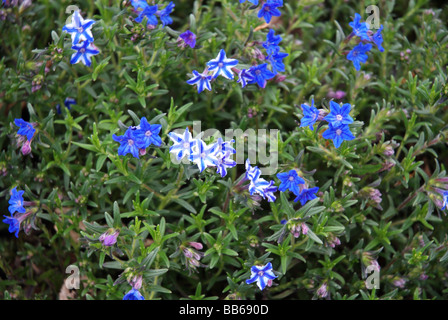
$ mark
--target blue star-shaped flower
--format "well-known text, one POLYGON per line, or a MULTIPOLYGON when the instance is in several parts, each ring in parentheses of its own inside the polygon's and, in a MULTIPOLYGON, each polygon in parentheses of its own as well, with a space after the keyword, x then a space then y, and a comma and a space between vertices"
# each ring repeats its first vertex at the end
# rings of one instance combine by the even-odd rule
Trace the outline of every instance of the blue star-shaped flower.
POLYGON ((378 28, 377 32, 372 36, 372 41, 376 44, 380 52, 384 52, 384 48, 382 46, 383 41, 384 41, 381 33, 383 29, 383 25, 381 25, 379 30, 378 28))
POLYGON ((308 201, 316 198, 318 197, 314 194, 319 190, 319 187, 312 187, 314 188, 304 189, 298 195, 294 201, 295 202, 299 201, 299 199, 302 206, 308 201))
POLYGON ((255 66, 252 66, 249 70, 250 74, 254 76, 254 80, 248 83, 257 83, 261 88, 265 88, 267 80, 272 79, 275 75, 276 74, 267 69, 267 63, 266 63, 255 66))
MULTIPOLYGON (((254 5, 258 5, 258 0, 248 0, 250 2, 254 4, 254 5)), ((240 3, 244 3, 246 0, 239 0, 240 3)))
POLYGON ((248 70, 244 69, 242 69, 239 73, 237 83, 241 83, 241 84, 243 88, 249 83, 253 82, 254 80, 254 78, 248 70))
POLYGON ((190 79, 186 81, 188 84, 193 85, 197 85, 198 94, 199 93, 200 93, 205 89, 206 89, 211 92, 211 84, 212 76, 207 74, 208 70, 207 69, 201 74, 195 70, 193 70, 193 78, 190 79))
POLYGON ((207 146, 203 140, 197 139, 196 142, 196 148, 193 148, 193 151, 190 156, 190 160, 197 165, 201 173, 206 167, 213 167, 217 165, 218 161, 216 154, 218 147, 216 143, 207 146))
POLYGON ((194 48, 196 45, 196 35, 192 32, 189 30, 188 30, 178 36, 188 45, 192 48, 194 48))
POLYGON ((300 195, 300 189, 299 185, 305 183, 305 181, 298 174, 296 170, 293 169, 288 172, 284 172, 276 174, 277 178, 282 182, 278 188, 279 191, 284 192, 289 189, 291 191, 296 195, 300 195))
POLYGON ((364 63, 368 60, 368 55, 366 53, 372 49, 372 45, 370 43, 366 44, 364 44, 360 43, 351 50, 347 56, 347 59, 353 62, 353 64, 356 70, 359 71, 361 67, 359 63, 364 63))
POLYGON ((125 296, 124 295, 123 300, 145 300, 142 294, 136 289, 132 288, 129 292, 127 292, 125 296))
POLYGON ((80 11, 76 10, 72 16, 72 23, 64 26, 62 30, 66 32, 71 34, 72 42, 73 46, 77 44, 81 41, 86 41, 93 42, 94 40, 91 30, 92 26, 96 23, 96 21, 89 19, 84 20, 81 16, 80 11))
POLYGON ((339 127, 334 127, 330 124, 329 123, 329 128, 322 134, 323 138, 328 139, 332 139, 335 147, 339 148, 343 141, 346 140, 351 140, 355 139, 348 126, 349 125, 343 125, 339 127))
POLYGON ((363 22, 360 22, 361 18, 361 16, 357 13, 355 13, 355 16, 354 21, 349 23, 353 30, 353 34, 359 37, 363 40, 365 41, 369 41, 370 40, 368 34, 368 27, 367 23, 363 22))
POLYGON ((173 21, 171 17, 169 16, 173 10, 173 9, 175 6, 176 5, 172 2, 170 2, 164 9, 160 11, 159 15, 160 19, 162 22, 163 26, 165 26, 173 23, 173 21))
POLYGON ((157 5, 151 6, 147 5, 149 6, 144 7, 142 11, 140 11, 139 16, 134 20, 137 21, 139 23, 141 23, 146 16, 147 19, 147 25, 151 25, 156 26, 158 23, 157 16, 156 18, 156 13, 158 9, 158 7, 157 5))
POLYGON ((281 14, 280 10, 277 9, 278 6, 280 6, 277 1, 266 1, 268 2, 264 3, 258 13, 258 18, 264 18, 265 22, 269 24, 273 16, 280 16, 281 14))
POLYGON ((33 125, 28 122, 23 120, 24 119, 15 119, 14 121, 15 125, 19 127, 19 129, 17 133, 19 135, 26 136, 28 141, 31 141, 36 131, 36 130, 33 126, 33 125))
POLYGON ((319 110, 318 109, 314 107, 314 99, 312 99, 312 104, 313 105, 309 106, 305 104, 302 104, 301 107, 303 111, 303 117, 301 118, 301 122, 300 127, 304 127, 308 126, 312 130, 314 129, 313 126, 316 122, 318 118, 319 114, 319 110))
POLYGON ((267 35, 266 40, 262 45, 266 50, 267 54, 270 55, 274 54, 280 50, 280 47, 278 46, 282 39, 283 38, 279 35, 275 36, 275 30, 271 29, 270 29, 267 35))
POLYGON ((76 64, 82 60, 83 64, 89 67, 91 66, 91 56, 99 54, 100 51, 95 47, 93 43, 86 41, 84 41, 80 43, 73 46, 72 45, 72 49, 77 51, 72 56, 70 62, 72 64, 76 64))
POLYGON ((248 180, 252 180, 256 177, 258 177, 261 175, 261 171, 260 170, 257 166, 253 167, 250 165, 250 161, 248 158, 245 163, 246 172, 245 177, 248 180))
POLYGON ((182 159, 185 155, 190 156, 192 152, 192 148, 196 145, 196 140, 191 138, 193 137, 192 136, 187 127, 183 135, 176 134, 178 133, 172 132, 168 133, 169 138, 175 143, 170 147, 169 152, 175 154, 178 161, 182 159))
POLYGON ((248 189, 251 195, 255 195, 253 194, 256 193, 260 195, 264 198, 266 197, 265 192, 266 188, 270 186, 270 183, 265 180, 266 179, 260 178, 261 172, 261 170, 257 167, 255 167, 256 169, 253 176, 249 179, 250 181, 250 185, 249 183, 248 189))
POLYGON ((236 166, 236 162, 234 160, 230 159, 231 152, 227 150, 227 152, 219 154, 217 157, 216 168, 217 166, 217 173, 221 175, 221 177, 223 177, 227 175, 227 168, 231 168, 236 166))
POLYGON ((159 135, 162 125, 158 124, 154 124, 152 125, 148 123, 146 118, 144 116, 141 120, 138 130, 137 128, 133 133, 135 139, 143 144, 145 149, 152 144, 158 147, 162 146, 162 141, 159 135))
POLYGON ((337 103, 333 101, 330 101, 330 113, 326 116, 323 119, 327 121, 334 127, 339 127, 342 125, 353 123, 353 119, 349 114, 351 109, 351 105, 348 103, 346 103, 341 106, 337 103))
POLYGON ((265 288, 269 281, 271 281, 278 277, 273 272, 272 264, 270 262, 263 266, 252 266, 251 269, 251 275, 250 279, 246 280, 246 284, 250 284, 254 282, 257 282, 257 286, 262 290, 265 288))
POLYGON ((124 135, 120 136, 113 134, 112 139, 113 137, 113 140, 120 143, 120 147, 118 149, 118 155, 124 156, 129 153, 136 158, 139 158, 139 153, 140 149, 145 148, 144 142, 141 141, 136 139, 134 135, 134 131, 137 131, 130 128, 128 128, 125 133, 124 135))
POLYGON ((9 200, 10 207, 9 205, 8 209, 11 214, 13 214, 16 212, 23 213, 27 212, 23 205, 24 201, 23 196, 24 192, 23 190, 19 191, 17 191, 16 186, 12 191, 11 197, 9 200))
POLYGON ((289 55, 289 54, 281 52, 277 52, 273 54, 272 54, 267 57, 267 60, 271 63, 272 69, 272 70, 274 73, 283 72, 285 71, 285 66, 282 60, 289 55))
POLYGON ((221 49, 216 59, 213 59, 208 62, 207 63, 208 69, 214 73, 212 75, 213 79, 214 79, 221 75, 228 79, 233 80, 234 76, 232 70, 231 72, 231 67, 235 67, 238 63, 238 59, 228 59, 224 50, 225 49, 221 49))

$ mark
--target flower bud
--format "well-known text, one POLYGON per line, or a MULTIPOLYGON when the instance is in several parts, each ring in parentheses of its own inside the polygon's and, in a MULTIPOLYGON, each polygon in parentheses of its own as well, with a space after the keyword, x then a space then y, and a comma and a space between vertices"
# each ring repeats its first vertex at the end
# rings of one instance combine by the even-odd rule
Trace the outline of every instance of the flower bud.
POLYGON ((120 232, 119 230, 116 230, 112 228, 109 229, 109 230, 104 233, 99 237, 99 241, 105 246, 113 246, 117 241, 118 236, 120 232))

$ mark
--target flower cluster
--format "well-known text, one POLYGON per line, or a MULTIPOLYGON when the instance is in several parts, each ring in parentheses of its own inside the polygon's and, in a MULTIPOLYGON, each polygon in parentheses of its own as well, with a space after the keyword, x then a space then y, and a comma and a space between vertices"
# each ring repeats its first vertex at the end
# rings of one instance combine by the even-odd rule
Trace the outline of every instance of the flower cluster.
POLYGON ((292 192, 296 195, 295 202, 300 201, 302 206, 310 200, 317 198, 315 194, 319 189, 319 187, 307 188, 307 184, 304 179, 300 177, 295 169, 293 169, 288 172, 277 173, 277 177, 281 182, 279 187, 279 191, 284 192, 288 190, 292 192))
POLYGON ((324 109, 319 110, 314 107, 314 100, 312 100, 311 106, 304 104, 300 105, 303 111, 303 118, 302 116, 300 127, 304 127, 308 126, 313 131, 313 126, 317 121, 326 120, 328 123, 328 128, 322 135, 325 139, 329 139, 333 140, 334 146, 338 149, 344 140, 352 140, 356 138, 351 132, 348 125, 354 122, 353 118, 349 115, 351 110, 351 105, 348 103, 343 104, 342 106, 333 101, 330 101, 330 113, 325 116, 323 115, 326 113, 324 109))
POLYGON ((81 15, 79 10, 76 10, 73 14, 71 23, 64 26, 62 30, 70 34, 71 34, 72 44, 72 49, 76 51, 71 57, 70 64, 76 64, 81 61, 87 66, 90 67, 91 65, 91 57, 98 54, 100 52, 93 42, 94 40, 91 30, 93 25, 96 21, 89 19, 84 20, 81 15))
POLYGON ((358 72, 362 66, 359 64, 367 62, 368 57, 367 53, 372 49, 372 42, 376 45, 380 52, 384 52, 384 48, 382 47, 383 39, 382 34, 383 26, 381 25, 379 29, 374 33, 370 30, 367 22, 361 22, 361 16, 357 13, 355 13, 355 17, 353 22, 348 23, 353 30, 350 36, 352 37, 355 36, 360 38, 361 42, 357 45, 348 53, 347 58, 348 60, 352 61, 355 68, 358 72))
POLYGON ((164 26, 174 23, 170 16, 175 6, 174 2, 170 2, 163 10, 159 10, 159 5, 155 5, 151 6, 144 0, 131 0, 131 4, 134 8, 134 12, 138 13, 138 17, 134 20, 138 22, 138 23, 142 23, 144 18, 148 19, 147 20, 147 26, 150 28, 155 28, 158 24, 158 22, 157 15, 164 26))
POLYGON ((207 167, 216 167, 216 172, 223 177, 227 175, 227 169, 236 166, 236 162, 230 158, 236 151, 231 145, 235 140, 227 141, 223 141, 222 138, 218 138, 216 142, 207 145, 204 141, 199 138, 193 138, 187 127, 182 135, 175 132, 168 133, 168 135, 174 144, 170 148, 170 153, 174 155, 177 161, 182 161, 186 155, 188 160, 197 165, 199 170, 202 173, 207 167))
MULTIPOLYGON (((14 233, 17 239, 20 230, 21 224, 33 211, 31 210, 26 210, 24 206, 30 203, 25 202, 23 198, 24 190, 17 191, 16 186, 11 192, 11 197, 9 201, 9 205, 8 209, 11 215, 9 216, 4 216, 5 218, 3 221, 4 223, 9 224, 9 229, 8 229, 10 233, 14 233)), ((26 230, 28 228, 23 228, 26 230)))
POLYGON ((274 29, 269 29, 266 40, 261 44, 266 50, 267 56, 262 55, 259 50, 255 48, 258 57, 269 62, 272 70, 268 69, 268 64, 264 63, 252 66, 248 69, 242 69, 238 74, 238 78, 237 82, 241 84, 243 88, 248 84, 258 84, 260 88, 265 88, 267 81, 275 77, 280 72, 285 72, 285 66, 282 60, 289 55, 286 53, 280 52, 281 49, 279 44, 282 39, 278 34, 276 37, 274 29))
POLYGON ((17 142, 17 147, 20 147, 23 155, 27 155, 31 153, 31 143, 35 135, 36 131, 33 124, 30 123, 22 119, 15 119, 14 121, 15 125, 19 127, 19 129, 17 132, 16 138, 17 142))
POLYGON ((112 135, 113 140, 120 143, 120 147, 118 149, 118 155, 124 156, 129 153, 135 158, 139 158, 139 155, 146 155, 146 150, 149 146, 154 145, 158 147, 162 146, 162 141, 159 135, 160 131, 162 127, 160 124, 150 124, 144 116, 140 121, 139 125, 135 127, 128 127, 124 135, 118 136, 114 134, 112 135))

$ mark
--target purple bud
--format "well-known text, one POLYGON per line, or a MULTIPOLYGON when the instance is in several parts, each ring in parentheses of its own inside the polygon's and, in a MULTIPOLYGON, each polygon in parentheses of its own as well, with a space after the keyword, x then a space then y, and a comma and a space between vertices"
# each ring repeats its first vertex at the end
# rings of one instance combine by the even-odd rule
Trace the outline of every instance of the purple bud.
POLYGON ((189 245, 196 249, 196 250, 200 250, 203 249, 203 245, 201 243, 197 242, 189 242, 189 245))
POLYGON ((104 233, 99 237, 99 241, 105 246, 113 246, 117 241, 118 236, 120 232, 119 230, 116 230, 112 228, 110 229, 104 233))
POLYGON ((22 146, 21 151, 23 155, 29 155, 27 154, 31 153, 31 142, 29 141, 25 141, 22 146))
POLYGON ((137 275, 132 278, 132 280, 128 283, 136 290, 140 290, 140 289, 142 286, 142 275, 137 275))
POLYGON ((317 295, 321 298, 326 298, 328 295, 327 284, 325 283, 323 283, 318 289, 316 293, 317 293, 317 295))
POLYGON ((305 223, 302 223, 301 225, 302 233, 305 235, 307 235, 309 228, 305 223))

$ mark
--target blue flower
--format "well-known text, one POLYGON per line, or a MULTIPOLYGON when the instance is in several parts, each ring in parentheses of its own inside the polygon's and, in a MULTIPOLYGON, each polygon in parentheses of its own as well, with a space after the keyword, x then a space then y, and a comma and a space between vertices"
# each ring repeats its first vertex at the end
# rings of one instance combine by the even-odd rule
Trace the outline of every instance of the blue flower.
POLYGON ((367 23, 363 22, 360 22, 361 18, 361 16, 357 13, 355 13, 355 16, 354 21, 349 23, 353 30, 353 34, 359 37, 363 40, 368 41, 370 41, 368 34, 368 27, 367 23))
POLYGON ((284 192, 289 189, 291 191, 296 195, 299 195, 300 191, 300 187, 299 186, 300 184, 304 184, 305 182, 298 174, 296 170, 293 169, 288 172, 284 172, 276 174, 277 178, 282 182, 278 188, 279 191, 284 192))
POLYGON ((265 22, 269 24, 273 16, 280 16, 281 12, 276 8, 280 6, 281 6, 279 1, 266 1, 268 2, 264 3, 258 13, 258 18, 264 18, 265 22))
POLYGON ((93 43, 86 41, 84 41, 80 43, 73 46, 72 45, 72 49, 78 51, 72 55, 70 62, 72 64, 76 64, 80 61, 82 61, 84 65, 88 66, 89 68, 91 65, 91 58, 93 55, 97 55, 100 51, 95 47, 93 43))
POLYGON ((24 201, 23 196, 24 192, 23 190, 19 191, 17 191, 16 186, 12 191, 11 197, 9 200, 10 207, 9 205, 8 209, 11 214, 13 214, 16 212, 23 213, 27 212, 23 205, 24 201))
POLYGON ((246 161, 246 177, 250 182, 248 188, 250 195, 254 195, 254 193, 261 195, 264 199, 267 195, 265 194, 267 188, 272 186, 272 184, 268 182, 264 179, 260 178, 261 172, 261 170, 257 167, 252 168, 248 163, 249 160, 246 161))
POLYGON ((36 130, 33 126, 33 125, 28 122, 27 122, 20 118, 21 119, 15 119, 14 121, 15 125, 19 127, 19 129, 17 133, 19 135, 26 136, 28 141, 31 141, 36 131, 36 130))
POLYGON ((269 184, 264 190, 264 197, 267 198, 268 202, 274 202, 276 199, 274 192, 276 192, 278 188, 274 185, 274 181, 271 180, 269 183, 269 184))
POLYGON ((173 23, 173 21, 171 17, 168 15, 172 12, 175 5, 173 2, 170 2, 164 9, 160 11, 159 15, 160 19, 162 22, 163 26, 165 26, 173 23))
POLYGON ((323 138, 328 139, 332 139, 335 147, 339 148, 343 141, 346 140, 351 140, 355 139, 348 126, 349 125, 343 125, 339 127, 334 127, 330 124, 329 123, 329 128, 322 134, 323 138))
POLYGON ((302 104, 301 107, 303 111, 303 117, 301 118, 301 122, 300 127, 304 127, 308 126, 311 130, 315 129, 313 128, 314 122, 315 124, 318 119, 319 113, 318 109, 314 107, 314 99, 312 99, 312 104, 313 105, 309 106, 305 104, 302 104))
POLYGON ((227 175, 227 168, 231 168, 236 166, 236 162, 234 160, 230 159, 231 152, 227 150, 227 152, 219 154, 217 157, 216 168, 217 166, 217 173, 221 175, 221 177, 223 177, 227 175))
POLYGON ((189 30, 188 30, 178 36, 184 41, 184 43, 188 45, 192 48, 194 48, 196 45, 196 35, 192 32, 189 30))
MULTIPOLYGON (((254 5, 258 5, 258 0, 248 0, 250 2, 254 4, 254 5)), ((240 3, 244 3, 246 0, 239 0, 240 3)))
POLYGON ((294 201, 295 202, 299 201, 299 199, 302 206, 308 201, 316 198, 318 197, 314 194, 319 190, 319 187, 312 187, 314 188, 304 189, 298 195, 294 201))
POLYGON ((270 285, 272 281, 273 280, 278 277, 274 274, 273 270, 272 265, 270 262, 263 266, 252 266, 251 269, 251 275, 250 279, 246 280, 246 283, 249 284, 256 282, 261 291, 262 290, 267 286, 265 285, 270 285))
POLYGON ((267 80, 272 79, 275 75, 276 74, 267 69, 267 65, 265 62, 264 64, 253 66, 249 69, 250 74, 254 76, 254 80, 248 83, 257 83, 261 88, 265 88, 267 80))
POLYGON ((81 16, 79 10, 76 10, 72 16, 72 23, 66 25, 61 29, 64 31, 71 34, 72 44, 75 45, 80 41, 86 41, 93 42, 94 40, 91 31, 92 26, 96 23, 96 21, 89 19, 84 20, 81 16))
POLYGON ((250 161, 248 158, 245 163, 246 172, 245 177, 248 180, 253 180, 254 178, 255 177, 260 175, 261 173, 260 169, 257 166, 253 167, 250 165, 250 161))
MULTIPOLYGON (((64 101, 64 106, 69 110, 71 109, 71 105, 75 105, 76 104, 76 100, 68 97, 64 101)), ((61 114, 61 108, 60 104, 57 104, 56 107, 57 113, 60 114, 61 114)))
POLYGON ((443 198, 442 205, 442 210, 445 210, 447 208, 448 202, 448 191, 444 190, 441 194, 443 198))
POLYGON ((158 147, 160 147, 162 143, 159 133, 163 125, 157 124, 152 125, 148 123, 146 118, 143 117, 138 128, 133 132, 134 138, 143 144, 145 149, 152 144, 158 147))
POLYGON ((145 300, 142 294, 136 289, 132 288, 123 298, 123 300, 145 300))
POLYGON ((134 131, 136 131, 131 128, 128 128, 123 136, 118 136, 114 134, 112 135, 113 140, 120 143, 120 147, 118 149, 118 155, 124 156, 129 153, 133 155, 135 158, 139 158, 139 153, 140 149, 145 148, 144 142, 136 139, 134 135, 134 131))
POLYGON ((180 135, 174 132, 167 133, 170 138, 174 143, 171 147, 170 146, 169 152, 175 154, 178 161, 182 159, 185 155, 189 156, 192 152, 192 148, 196 145, 196 140, 191 138, 193 137, 192 136, 187 126, 183 135, 180 135))
POLYGON ((247 84, 252 82, 254 81, 254 77, 253 76, 248 70, 244 69, 242 69, 239 73, 237 83, 241 83, 242 87, 244 88, 247 84))
POLYGON ((366 44, 364 44, 360 43, 351 50, 347 56, 347 59, 353 62, 353 64, 356 70, 359 71, 361 67, 359 63, 364 63, 368 60, 368 55, 366 53, 372 49, 372 45, 370 43, 366 44))
POLYGON ((384 42, 381 32, 383 29, 383 25, 381 25, 379 30, 378 28, 377 32, 372 36, 372 41, 376 44, 380 52, 384 52, 384 48, 382 46, 383 40, 384 42))
POLYGON ((191 85, 197 85, 198 94, 199 93, 200 93, 205 89, 206 89, 211 92, 211 84, 212 76, 207 74, 208 70, 207 69, 201 74, 195 70, 193 70, 193 78, 187 80, 187 83, 191 85))
POLYGON ((156 26, 158 23, 157 16, 156 18, 156 13, 158 9, 158 7, 157 5, 151 6, 147 5, 149 6, 144 7, 142 11, 140 11, 139 16, 134 20, 137 21, 139 23, 141 23, 145 16, 147 19, 147 25, 151 25, 156 26))
POLYGON ((16 238, 18 238, 18 236, 20 229, 20 221, 17 219, 13 217, 13 215, 10 216, 12 217, 4 216, 6 218, 2 221, 5 223, 10 225, 9 226, 8 231, 11 233, 15 233, 16 238))
POLYGON ((341 106, 337 103, 333 101, 330 101, 330 113, 326 116, 323 119, 327 121, 334 127, 339 127, 342 125, 353 123, 354 120, 352 118, 349 114, 351 109, 351 105, 348 103, 346 103, 341 106))
POLYGON ((218 152, 220 152, 224 154, 228 152, 235 155, 236 151, 231 145, 231 144, 235 143, 235 140, 233 139, 229 141, 223 141, 222 137, 217 139, 218 148, 218 152))
POLYGON ((272 54, 266 58, 271 64, 273 73, 281 72, 284 72, 285 70, 285 66, 282 60, 290 54, 279 52, 275 52, 277 53, 272 54))
POLYGON ((213 71, 212 75, 213 79, 219 77, 217 76, 221 75, 228 79, 233 80, 234 76, 231 70, 231 67, 235 67, 238 63, 238 60, 234 59, 228 59, 224 50, 225 49, 221 49, 217 57, 218 58, 213 59, 206 63, 209 68, 209 71, 213 71))
POLYGON ((216 152, 218 149, 218 144, 214 143, 208 146, 207 146, 203 140, 197 139, 196 142, 196 148, 193 148, 192 152, 190 156, 190 160, 197 165, 201 173, 206 167, 213 167, 217 165, 218 161, 216 154, 216 152))
POLYGON ((266 41, 262 44, 264 48, 265 48, 268 55, 274 54, 280 50, 280 47, 278 46, 282 39, 283 38, 279 35, 275 36, 275 31, 272 29, 270 29, 267 35, 266 41))
POLYGON ((144 9, 149 6, 147 2, 145 1, 147 0, 131 0, 131 3, 135 10, 139 10, 137 9, 140 8, 144 9))

